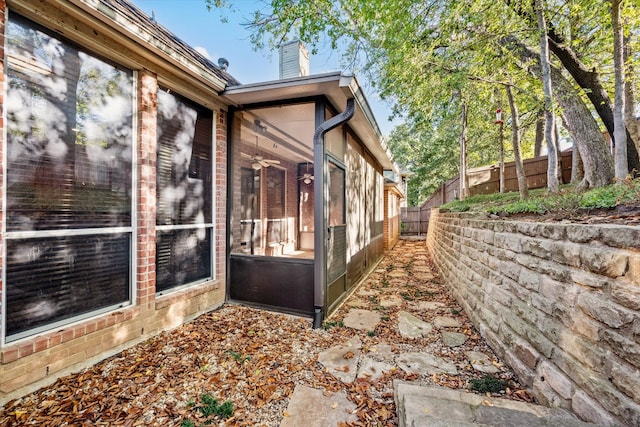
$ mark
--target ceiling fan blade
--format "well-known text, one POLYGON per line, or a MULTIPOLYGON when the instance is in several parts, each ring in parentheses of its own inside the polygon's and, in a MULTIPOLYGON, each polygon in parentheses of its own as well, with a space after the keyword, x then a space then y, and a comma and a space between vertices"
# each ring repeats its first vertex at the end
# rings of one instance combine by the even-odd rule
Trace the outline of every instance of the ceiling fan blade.
POLYGON ((242 152, 240 153, 242 157, 253 159, 253 156, 249 154, 242 152))
POLYGON ((275 159, 267 159, 263 161, 268 162, 272 164, 280 164, 280 161, 275 159))

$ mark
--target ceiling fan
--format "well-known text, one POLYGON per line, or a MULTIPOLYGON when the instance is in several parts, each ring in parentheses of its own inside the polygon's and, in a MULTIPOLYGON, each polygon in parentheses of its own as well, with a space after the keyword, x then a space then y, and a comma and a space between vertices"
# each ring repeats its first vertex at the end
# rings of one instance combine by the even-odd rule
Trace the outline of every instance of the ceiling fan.
POLYGON ((306 184, 310 184, 314 179, 314 175, 310 173, 309 172, 309 165, 307 162, 306 167, 306 173, 304 173, 301 177, 297 178, 302 181, 306 184))
POLYGON ((271 159, 266 159, 262 156, 258 154, 258 137, 256 134, 256 154, 253 156, 249 156, 251 155, 245 153, 241 153, 242 156, 250 158, 252 163, 251 165, 253 169, 257 171, 264 167, 268 167, 275 164, 279 164, 280 162, 279 160, 271 159))

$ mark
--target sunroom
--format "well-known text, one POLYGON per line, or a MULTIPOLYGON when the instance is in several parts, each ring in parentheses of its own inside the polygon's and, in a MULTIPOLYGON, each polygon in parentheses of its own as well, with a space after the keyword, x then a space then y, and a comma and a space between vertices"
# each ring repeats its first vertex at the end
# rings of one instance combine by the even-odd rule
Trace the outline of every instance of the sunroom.
POLYGON ((333 311, 348 292, 377 262, 383 254, 384 182, 383 171, 394 167, 381 139, 379 130, 356 78, 338 72, 229 87, 221 94, 236 106, 229 111, 228 214, 228 300, 241 302, 314 317, 316 327, 325 316, 333 311))

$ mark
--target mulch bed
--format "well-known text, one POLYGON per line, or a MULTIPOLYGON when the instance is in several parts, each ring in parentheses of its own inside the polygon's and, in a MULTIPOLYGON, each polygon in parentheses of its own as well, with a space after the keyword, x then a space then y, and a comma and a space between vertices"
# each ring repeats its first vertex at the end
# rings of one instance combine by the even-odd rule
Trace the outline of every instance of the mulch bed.
POLYGON ((468 390, 472 379, 482 378, 484 374, 474 371, 465 355, 465 351, 480 351, 490 355, 494 364, 501 368, 497 377, 507 382, 508 387, 496 396, 531 402, 531 397, 516 380, 512 372, 498 360, 435 273, 423 242, 401 241, 383 260, 378 267, 326 324, 326 329, 312 329, 310 320, 241 306, 226 305, 174 330, 163 333, 78 373, 61 378, 52 385, 0 407, 0 426, 28 425, 51 426, 198 426, 202 425, 277 426, 286 414, 288 399, 297 384, 324 389, 326 393, 344 391, 357 406, 358 422, 349 425, 370 426, 394 426, 398 424, 393 397, 392 380, 399 379, 468 390), (456 365, 459 375, 410 375, 397 368, 376 381, 362 379, 346 384, 335 378, 317 361, 318 353, 332 346, 345 342, 356 335, 363 341, 363 353, 381 343, 390 344, 394 352, 425 351, 450 361, 456 365), (402 310, 418 316, 426 316, 415 308, 418 301, 437 301, 443 304, 434 315, 453 316, 463 326, 458 330, 469 337, 463 346, 450 348, 442 344, 438 331, 425 338, 409 339, 402 337, 397 330, 397 313, 402 310), (364 332, 342 326, 340 321, 355 304, 360 308, 380 311, 383 318, 374 331, 364 332), (229 418, 203 411, 202 394, 233 405, 233 415, 229 418), (402 297, 401 305, 390 307, 380 305, 382 295, 394 295, 402 297), (418 280, 426 274, 434 276, 429 280, 418 280), (396 274, 400 269, 406 277, 396 274))

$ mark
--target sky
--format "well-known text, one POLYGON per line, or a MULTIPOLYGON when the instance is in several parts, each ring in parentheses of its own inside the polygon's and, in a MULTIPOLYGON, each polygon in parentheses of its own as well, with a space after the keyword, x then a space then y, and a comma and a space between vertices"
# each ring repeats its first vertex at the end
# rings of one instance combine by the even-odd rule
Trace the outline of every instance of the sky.
MULTIPOLYGON (((232 0, 235 11, 213 9, 209 11, 204 0, 129 0, 150 16, 154 16, 157 23, 162 25, 185 42, 216 63, 219 57, 225 57, 229 62, 228 72, 243 84, 275 80, 279 79, 278 60, 278 53, 265 50, 255 51, 249 39, 250 32, 241 25, 256 10, 264 6, 264 0, 232 0), (225 16, 228 22, 221 22, 221 16, 225 16)), ((358 80, 365 93, 383 135, 388 136, 400 120, 391 122, 387 119, 391 114, 391 108, 385 101, 381 101, 378 95, 363 75, 357 75, 358 80)), ((339 52, 320 46, 318 54, 310 56, 310 74, 318 74, 341 70, 340 63, 341 56, 339 52)))

